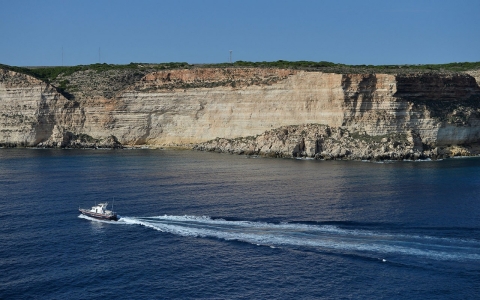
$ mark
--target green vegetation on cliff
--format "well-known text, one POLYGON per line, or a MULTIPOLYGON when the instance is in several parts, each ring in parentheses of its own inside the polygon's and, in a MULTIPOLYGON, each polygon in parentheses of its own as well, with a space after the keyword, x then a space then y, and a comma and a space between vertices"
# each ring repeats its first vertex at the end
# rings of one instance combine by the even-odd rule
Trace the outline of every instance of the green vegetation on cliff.
POLYGON ((68 66, 36 67, 19 67, 0 64, 0 68, 11 70, 29 75, 49 83, 55 80, 59 75, 68 76, 76 72, 90 70, 98 72, 103 72, 113 70, 162 70, 186 68, 199 67, 243 67, 266 68, 298 69, 303 70, 314 70, 338 73, 393 73, 416 72, 461 72, 480 69, 480 62, 459 62, 444 64, 428 64, 406 65, 351 65, 322 61, 318 62, 308 61, 289 61, 281 60, 270 62, 265 61, 261 62, 240 61, 240 60, 233 63, 205 64, 189 64, 185 62, 175 62, 154 64, 148 63, 132 63, 125 65, 121 65, 101 63, 88 65, 68 66))
POLYGON ((9 70, 28 75, 48 83, 55 87, 57 91, 68 99, 73 100, 79 95, 94 96, 102 95, 106 97, 111 97, 117 91, 131 84, 145 75, 149 73, 162 70, 179 69, 189 68, 191 65, 184 62, 172 62, 170 63, 152 64, 132 63, 125 65, 105 64, 107 63, 99 64, 72 66, 32 67, 20 67, 4 65, 0 64, 0 68, 9 70))
POLYGON ((107 63, 100 64, 100 63, 88 65, 68 66, 37 67, 19 67, 0 64, 0 68, 26 74, 49 83, 53 82, 59 75, 68 76, 76 72, 90 70, 98 72, 102 72, 114 70, 140 70, 144 69, 153 70, 162 70, 171 69, 188 68, 190 65, 184 62, 172 62, 168 63, 153 64, 131 63, 126 65, 106 64, 107 63))
MULTIPOLYGON (((456 73, 474 70, 480 70, 480 62, 471 62, 440 64, 410 65, 349 65, 323 61, 318 62, 306 61, 291 61, 280 60, 271 62, 259 62, 237 61, 233 63, 209 64, 189 64, 185 62, 177 62, 153 64, 149 63, 132 63, 125 65, 105 64, 98 64, 71 66, 31 67, 19 67, 0 64, 0 68, 27 74, 52 85, 69 100, 87 97, 102 96, 108 98, 114 97, 115 93, 138 81, 145 75, 153 72, 165 70, 203 68, 264 68, 300 70, 342 74, 366 74, 383 73, 392 74, 445 73, 456 73)), ((217 83, 209 83, 210 87, 217 83)))
POLYGON ((279 61, 267 62, 266 61, 260 62, 238 61, 231 64, 227 63, 219 64, 211 64, 201 65, 204 67, 247 67, 270 68, 274 68, 295 69, 317 71, 340 73, 395 73, 418 72, 464 72, 464 71, 480 69, 480 62, 466 62, 442 64, 408 65, 349 65, 324 61, 317 62, 309 61, 291 61, 277 60, 279 61))

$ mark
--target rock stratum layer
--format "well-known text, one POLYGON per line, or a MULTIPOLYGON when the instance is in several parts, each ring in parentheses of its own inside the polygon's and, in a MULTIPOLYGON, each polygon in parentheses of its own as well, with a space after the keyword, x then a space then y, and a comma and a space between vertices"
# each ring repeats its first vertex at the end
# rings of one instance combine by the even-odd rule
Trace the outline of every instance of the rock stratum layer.
POLYGON ((197 68, 154 72, 139 76, 119 75, 113 77, 117 84, 106 84, 109 88, 98 86, 98 80, 89 82, 86 74, 68 77, 71 83, 81 79, 69 99, 60 94, 54 86, 23 74, 0 69, 0 145, 9 146, 77 147, 118 147, 125 145, 177 146, 222 152, 262 154, 272 156, 305 156, 321 158, 343 158, 360 159, 379 158, 432 157, 440 155, 475 155, 480 136, 480 92, 478 70, 468 73, 358 74, 339 74, 279 69, 241 68, 197 68), (118 84, 122 77, 128 79, 125 84, 118 84))

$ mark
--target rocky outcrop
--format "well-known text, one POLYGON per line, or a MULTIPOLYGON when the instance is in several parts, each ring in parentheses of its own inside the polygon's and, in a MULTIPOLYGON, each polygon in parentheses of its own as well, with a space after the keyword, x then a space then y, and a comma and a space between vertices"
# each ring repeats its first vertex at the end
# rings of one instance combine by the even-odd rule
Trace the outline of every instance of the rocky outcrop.
POLYGON ((326 160, 367 160, 372 161, 395 160, 440 159, 452 156, 463 156, 476 155, 480 153, 480 147, 466 147, 462 146, 425 148, 418 134, 411 132, 392 133, 379 136, 371 136, 364 132, 351 132, 345 128, 331 127, 327 125, 311 124, 285 126, 272 130, 267 131, 260 135, 230 139, 220 138, 195 145, 194 150, 243 155, 258 155, 268 157, 275 157, 290 158, 294 157, 311 158, 326 160))
POLYGON ((269 85, 285 79, 289 76, 297 73, 297 71, 292 70, 264 68, 260 69, 250 68, 200 68, 196 69, 174 70, 159 71, 151 73, 145 76, 131 88, 136 91, 147 92, 166 90, 172 90, 196 88, 230 87, 237 88, 246 87, 254 85, 269 85))
POLYGON ((480 141, 480 88, 474 76, 459 73, 355 74, 340 74, 279 69, 241 68, 196 68, 188 69, 157 71, 145 74, 122 72, 100 80, 87 72, 58 77, 73 88, 67 92, 74 96, 67 99, 53 86, 28 76, 10 71, 0 70, 0 145, 44 146, 51 147, 140 145, 193 147, 197 143, 196 149, 262 153, 278 156, 294 156, 298 154, 314 157, 336 156, 338 147, 342 158, 350 155, 354 159, 416 155, 432 156, 456 146, 456 153, 475 153, 465 148, 480 141), (292 133, 305 131, 305 151, 294 151, 289 148, 298 146, 298 136, 292 133), (255 144, 250 144, 238 144, 242 137, 255 137, 255 144), (284 140, 270 138, 285 129, 289 132, 284 140), (310 140, 321 146, 322 150, 308 146, 310 140), (282 140, 289 147, 284 148, 274 146, 282 140), (373 143, 380 143, 385 138, 384 148, 377 148, 373 143), (324 136, 321 144, 315 135, 324 136), (288 126, 301 126, 300 131, 288 126), (105 85, 112 88, 102 90, 105 85), (269 147, 277 150, 265 151, 269 147), (369 142, 371 149, 364 145, 369 142))
POLYGON ((466 74, 468 74, 473 77, 474 77, 478 85, 480 85, 480 70, 473 70, 471 71, 467 71, 466 74))
POLYGON ((124 148, 122 144, 118 142, 117 138, 114 136, 109 136, 105 138, 99 139, 94 138, 86 134, 75 134, 71 132, 59 129, 57 126, 54 126, 52 134, 49 139, 43 142, 38 143, 35 147, 44 148, 78 148, 82 149, 89 148, 108 148, 119 149, 124 148))

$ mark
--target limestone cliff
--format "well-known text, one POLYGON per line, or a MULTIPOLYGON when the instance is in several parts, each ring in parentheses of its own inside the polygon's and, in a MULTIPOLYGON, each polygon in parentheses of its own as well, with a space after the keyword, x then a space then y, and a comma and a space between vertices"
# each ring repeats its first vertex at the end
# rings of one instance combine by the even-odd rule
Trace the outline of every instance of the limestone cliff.
MULTIPOLYGON (((451 149, 456 145, 475 146, 480 139, 480 88, 478 84, 478 73, 463 74, 459 73, 341 74, 265 68, 196 68, 159 71, 143 74, 123 74, 99 80, 86 72, 62 78, 76 85, 68 100, 53 86, 26 75, 0 69, 0 144, 34 146, 94 146, 143 145, 192 147, 195 143, 199 149, 232 151, 217 143, 249 136, 257 138, 264 136, 261 149, 276 144, 268 137, 276 130, 294 132, 285 126, 304 126, 302 137, 289 134, 288 143, 295 141, 294 147, 276 148, 274 156, 287 156, 297 153, 318 158, 326 149, 307 147, 314 150, 292 151, 296 147, 301 149, 302 138, 313 139, 327 129, 334 135, 328 135, 328 139, 339 137, 336 132, 348 133, 348 137, 363 137, 363 142, 369 141, 364 137, 385 137, 385 153, 395 148, 404 155, 416 151, 418 155, 434 156, 433 149, 451 149), (109 89, 99 86, 97 82, 103 82, 109 89), (129 79, 119 83, 124 78, 129 79)), ((335 147, 355 154, 355 158, 369 157, 358 153, 345 139, 335 147)), ((253 146, 245 144, 244 152, 253 146)), ((475 153, 465 150, 462 154, 475 153)), ((360 143, 359 149, 367 149, 360 143)))
POLYGON ((10 145, 33 146, 50 138, 57 124, 67 119, 72 120, 77 115, 76 110, 76 105, 68 101, 51 86, 30 76, 0 69, 0 143, 10 145))

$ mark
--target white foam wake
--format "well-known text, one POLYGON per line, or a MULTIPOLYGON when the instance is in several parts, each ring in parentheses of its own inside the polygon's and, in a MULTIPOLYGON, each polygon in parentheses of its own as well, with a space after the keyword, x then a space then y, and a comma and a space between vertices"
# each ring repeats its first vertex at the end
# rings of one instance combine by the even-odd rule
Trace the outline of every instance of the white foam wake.
POLYGON ((480 241, 412 235, 391 234, 366 230, 344 229, 330 225, 313 225, 284 223, 279 224, 245 221, 228 221, 220 219, 212 219, 208 217, 186 216, 165 216, 143 218, 123 217, 117 222, 128 224, 137 224, 157 230, 183 236, 204 237, 241 241, 259 245, 272 246, 298 246, 313 247, 332 250, 373 252, 381 254, 398 254, 420 256, 440 260, 480 260, 480 241))

